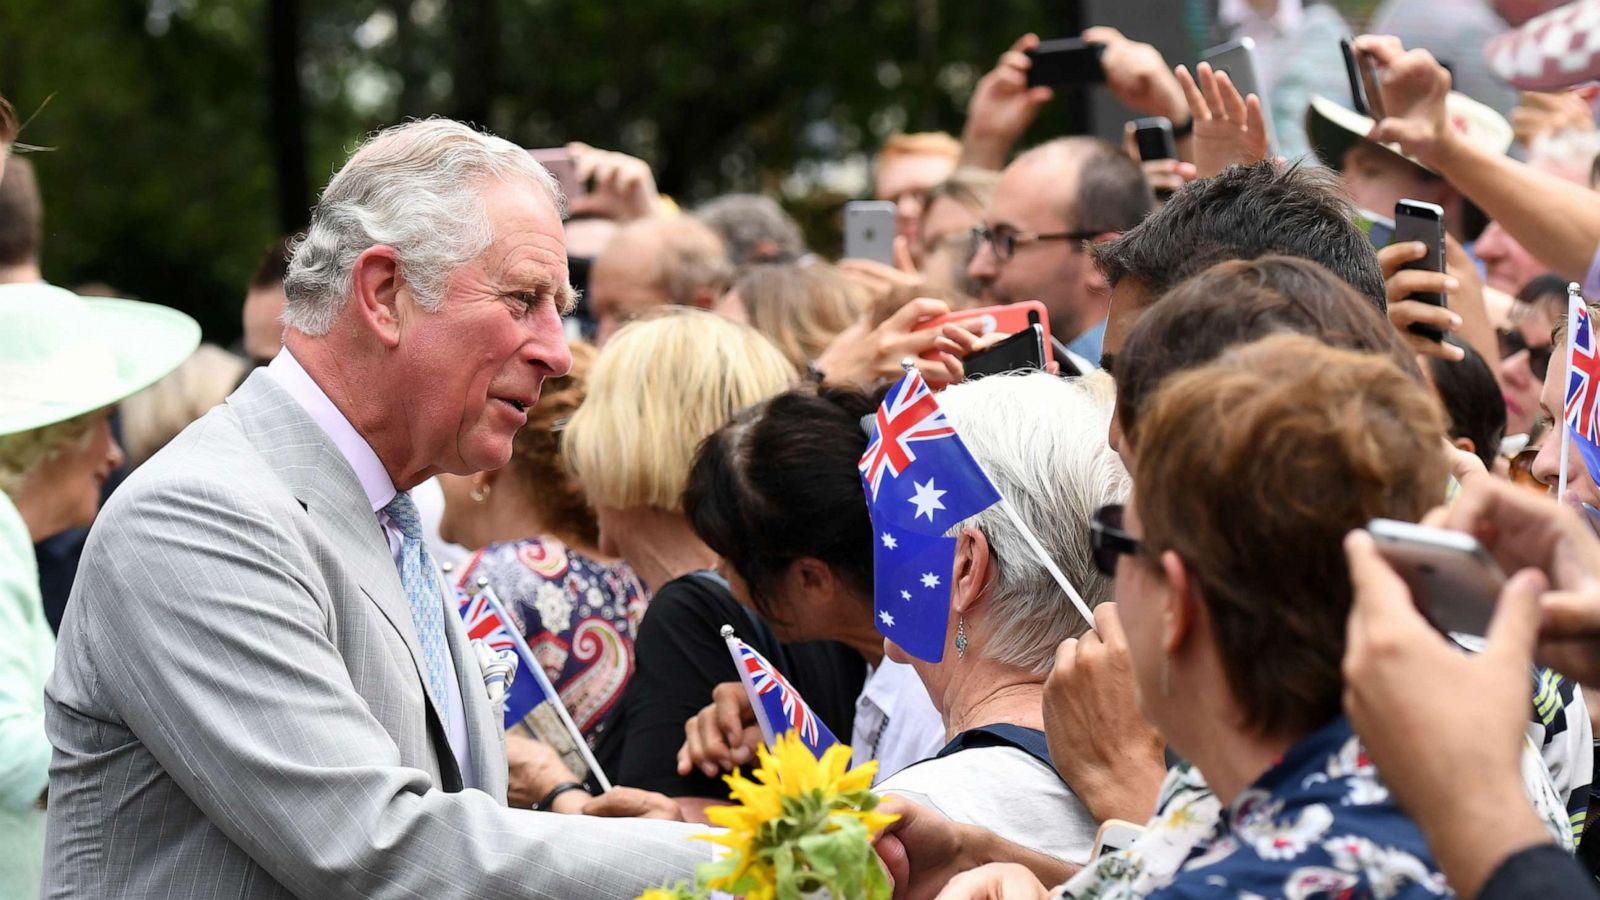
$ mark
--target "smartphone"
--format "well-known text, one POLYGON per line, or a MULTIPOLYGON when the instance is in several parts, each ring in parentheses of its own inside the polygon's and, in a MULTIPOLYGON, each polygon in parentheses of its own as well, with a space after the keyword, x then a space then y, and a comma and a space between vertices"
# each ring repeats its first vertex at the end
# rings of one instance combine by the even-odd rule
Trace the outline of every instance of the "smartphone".
POLYGON ((1252 93, 1256 94, 1260 102, 1269 137, 1269 147, 1276 148, 1274 126, 1267 94, 1265 93, 1254 51, 1255 42, 1250 37, 1243 37, 1205 50, 1201 56, 1202 61, 1209 63, 1212 69, 1226 72, 1242 98, 1247 98, 1252 93))
POLYGON ((1371 211, 1363 208, 1358 208, 1355 221, 1359 228, 1368 238, 1371 244, 1375 249, 1385 247, 1393 240, 1395 224, 1393 220, 1371 211))
MULTIPOLYGON (((1402 269, 1418 269, 1444 273, 1444 232, 1442 208, 1435 204, 1405 199, 1396 203, 1393 242, 1420 241, 1428 248, 1423 258, 1403 264, 1402 269)), ((1441 329, 1412 323, 1409 331, 1436 341, 1442 341, 1444 336, 1441 329)), ((1447 306, 1445 295, 1437 292, 1423 292, 1412 295, 1408 298, 1439 306, 1447 306)))
POLYGON ((1156 116, 1134 120, 1136 144, 1141 161, 1177 159, 1177 150, 1171 122, 1165 117, 1156 116))
POLYGON ((1104 49, 1104 44, 1087 42, 1079 38, 1062 38, 1042 42, 1034 49, 1026 52, 1031 61, 1027 77, 1027 86, 1056 86, 1101 83, 1105 81, 1105 74, 1101 59, 1104 49))
POLYGON ((1126 850, 1145 831, 1143 827, 1128 821, 1112 818, 1104 821, 1098 829, 1090 859, 1097 859, 1104 854, 1126 850))
POLYGON ((966 374, 968 380, 990 375, 1028 369, 1043 370, 1046 364, 1046 349, 1042 324, 1032 323, 1024 330, 1002 340, 987 350, 971 355, 963 361, 966 374))
POLYGON ((1041 301, 1031 300, 995 306, 958 310, 920 322, 913 326, 913 331, 938 328, 946 324, 959 324, 980 338, 994 333, 1016 334, 1035 324, 1040 325, 1047 348, 1046 362, 1049 358, 1050 333, 1046 308, 1041 301))
POLYGON ((889 266, 894 265, 895 203, 888 201, 850 201, 845 204, 844 219, 844 258, 873 260, 889 266))
POLYGON ((1357 50, 1350 38, 1341 38, 1340 44, 1352 97, 1353 108, 1360 114, 1379 120, 1385 117, 1381 93, 1378 86, 1378 73, 1376 61, 1367 53, 1357 50))
POLYGON ((570 153, 563 147, 531 149, 527 152, 550 172, 557 181, 563 194, 569 203, 587 193, 586 183, 578 178, 576 162, 570 153))
POLYGON ((1474 637, 1486 636, 1505 577, 1496 562, 1474 538, 1462 532, 1434 528, 1388 519, 1374 519, 1366 525, 1381 554, 1407 584, 1420 611, 1436 629, 1447 635, 1459 634, 1474 637))

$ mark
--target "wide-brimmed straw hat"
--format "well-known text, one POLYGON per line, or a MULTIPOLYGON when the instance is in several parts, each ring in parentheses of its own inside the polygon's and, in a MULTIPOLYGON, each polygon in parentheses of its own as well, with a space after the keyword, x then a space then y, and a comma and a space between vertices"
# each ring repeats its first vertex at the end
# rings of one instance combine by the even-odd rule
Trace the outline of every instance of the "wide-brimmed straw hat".
MULTIPOLYGON (((1357 141, 1366 139, 1374 126, 1374 120, 1319 95, 1313 95, 1306 113, 1306 129, 1312 147, 1325 164, 1334 169, 1342 169, 1344 155, 1357 141)), ((1509 149, 1514 137, 1512 127, 1506 119, 1489 107, 1459 92, 1451 92, 1446 99, 1446 114, 1450 127, 1469 143, 1490 154, 1501 155, 1509 149)), ((1395 144, 1374 144, 1425 170, 1433 170, 1405 153, 1395 144)))
POLYGON ((66 420, 115 403, 151 385, 182 363, 198 346, 201 331, 194 319, 180 312, 154 304, 120 299, 84 298, 66 290, 43 283, 0 285, 0 436, 27 431, 66 420))

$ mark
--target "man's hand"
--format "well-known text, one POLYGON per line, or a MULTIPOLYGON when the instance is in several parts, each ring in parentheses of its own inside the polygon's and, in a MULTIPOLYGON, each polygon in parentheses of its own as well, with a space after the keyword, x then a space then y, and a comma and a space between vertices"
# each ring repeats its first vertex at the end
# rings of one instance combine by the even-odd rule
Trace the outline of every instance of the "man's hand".
POLYGON ((1048 900, 1052 892, 1026 867, 1012 863, 993 863, 965 872, 953 878, 938 895, 936 900, 1048 900))
POLYGON ((1528 669, 1539 623, 1539 597, 1546 580, 1538 570, 1519 570, 1501 593, 1484 652, 1473 657, 1457 651, 1419 615, 1407 586, 1379 554, 1371 536, 1359 530, 1348 535, 1345 546, 1354 592, 1344 664, 1344 703, 1353 724, 1391 791, 1424 830, 1451 884, 1462 897, 1474 896, 1501 861, 1516 851, 1550 839, 1524 795, 1519 766, 1528 709, 1528 669))
POLYGON ((1158 49, 1149 44, 1131 40, 1114 28, 1099 26, 1086 29, 1081 36, 1085 41, 1105 45, 1101 60, 1106 77, 1106 86, 1117 100, 1130 109, 1148 116, 1165 116, 1177 126, 1186 121, 1187 109, 1183 92, 1158 49))
POLYGON ((1266 158, 1269 150, 1268 135, 1260 98, 1254 94, 1242 98, 1226 72, 1214 72, 1208 62, 1198 64, 1195 77, 1183 65, 1176 68, 1176 79, 1185 97, 1194 122, 1193 152, 1197 177, 1212 177, 1233 164, 1250 165, 1266 158))
POLYGON ((1462 138, 1449 126, 1445 101, 1451 87, 1451 74, 1426 50, 1406 50, 1398 39, 1390 36, 1364 35, 1355 39, 1357 49, 1370 54, 1380 68, 1380 92, 1387 117, 1376 123, 1368 138, 1379 143, 1397 143, 1406 152, 1437 171, 1444 167, 1437 162, 1449 156, 1462 138))
MULTIPOLYGON (((541 801, 551 789, 564 782, 580 780, 569 769, 555 750, 543 742, 517 734, 506 734, 506 750, 508 762, 508 806, 531 809, 541 801)), ((571 790, 557 798, 557 812, 576 813, 588 799, 588 794, 571 790)))
POLYGON ((755 760, 763 738, 747 693, 741 682, 728 682, 716 685, 712 692, 713 702, 685 723, 685 742, 677 753, 677 770, 679 775, 688 775, 696 766, 709 778, 755 760))
POLYGON ((581 809, 581 813, 588 816, 622 818, 639 818, 675 821, 685 821, 677 801, 663 794, 627 787, 615 787, 609 791, 588 801, 581 809))
POLYGON ((962 138, 962 164, 997 171, 1004 168, 1009 152, 1038 115, 1039 109, 1054 96, 1053 89, 1043 86, 1028 88, 1027 77, 1032 63, 1026 53, 1039 45, 1039 39, 1034 33, 1022 35, 1000 58, 995 67, 980 79, 969 102, 962 138))
POLYGON ((1115 603, 1103 603, 1095 609, 1095 629, 1078 638, 1062 642, 1044 688, 1043 719, 1052 758, 1061 775, 1097 821, 1115 818, 1144 823, 1154 812, 1160 787, 1166 776, 1163 739, 1139 713, 1126 640, 1115 603))
POLYGON ((1446 307, 1408 299, 1413 294, 1427 292, 1450 294, 1459 288, 1459 281, 1451 275, 1423 270, 1400 268, 1407 263, 1427 256, 1427 247, 1421 242, 1402 242, 1379 248, 1377 255, 1384 276, 1389 319, 1408 346, 1416 353, 1458 361, 1466 356, 1461 348, 1409 332, 1412 323, 1434 326, 1449 334, 1458 331, 1462 324, 1461 317, 1446 307))
POLYGON ((1596 127, 1595 116, 1589 100, 1582 91, 1571 90, 1552 93, 1529 92, 1522 94, 1519 106, 1511 111, 1511 122, 1516 140, 1525 147, 1529 147, 1540 136, 1568 131, 1593 132, 1596 127))
POLYGON ((1463 491, 1454 504, 1429 514, 1424 524, 1463 531, 1475 537, 1507 573, 1530 567, 1544 573, 1552 588, 1540 598, 1542 621, 1537 657, 1539 662, 1587 686, 1600 686, 1600 542, 1575 510, 1490 476, 1463 479, 1463 491))
POLYGON ((574 159, 577 180, 591 183, 591 190, 583 196, 571 199, 570 212, 574 215, 591 215, 623 222, 650 216, 659 212, 660 197, 649 165, 642 160, 617 152, 598 149, 583 143, 573 142, 565 146, 574 159))
POLYGON ((898 379, 903 373, 901 361, 909 357, 928 380, 944 383, 958 383, 964 375, 964 369, 958 356, 962 349, 939 329, 914 330, 916 323, 950 312, 949 306, 943 301, 930 298, 918 298, 908 303, 875 327, 865 318, 838 335, 814 362, 829 383, 867 387, 881 379, 898 379), (937 351, 938 361, 922 359, 920 354, 929 350, 937 351))

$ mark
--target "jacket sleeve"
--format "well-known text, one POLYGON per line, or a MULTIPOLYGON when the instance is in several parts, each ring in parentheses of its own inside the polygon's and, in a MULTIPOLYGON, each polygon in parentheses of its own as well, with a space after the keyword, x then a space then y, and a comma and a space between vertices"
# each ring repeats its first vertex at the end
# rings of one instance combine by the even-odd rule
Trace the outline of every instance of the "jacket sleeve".
MULTIPOLYGON (((42 618, 36 585, 28 583, 29 573, 18 566, 0 566, 0 810, 19 812, 34 806, 46 789, 52 749, 45 732, 42 699, 44 673, 37 671, 37 660, 42 650, 37 642, 50 640, 48 633, 27 614, 31 605, 42 618)), ((0 547, 0 560, 5 560, 8 550, 0 547)))

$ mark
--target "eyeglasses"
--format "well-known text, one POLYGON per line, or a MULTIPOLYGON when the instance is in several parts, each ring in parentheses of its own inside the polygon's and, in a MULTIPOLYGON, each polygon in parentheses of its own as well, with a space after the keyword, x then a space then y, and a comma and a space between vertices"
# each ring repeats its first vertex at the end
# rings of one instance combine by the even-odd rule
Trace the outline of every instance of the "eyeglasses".
POLYGON ((1017 231, 1006 226, 991 227, 979 224, 972 229, 972 238, 974 249, 987 242, 997 260, 1004 262, 1013 258, 1018 247, 1040 241, 1055 240, 1087 241, 1101 235, 1103 231, 1075 231, 1043 234, 1017 231))
POLYGON ((1123 530, 1124 508, 1120 503, 1099 507, 1091 517, 1089 524, 1090 544, 1096 568, 1107 577, 1115 577, 1118 559, 1121 555, 1136 555, 1141 552, 1142 546, 1141 542, 1123 530))
POLYGON ((1501 359, 1507 359, 1524 350, 1528 352, 1530 372, 1541 382, 1545 379, 1554 349, 1553 344, 1536 347, 1530 346, 1519 329, 1499 329, 1497 333, 1501 359))

